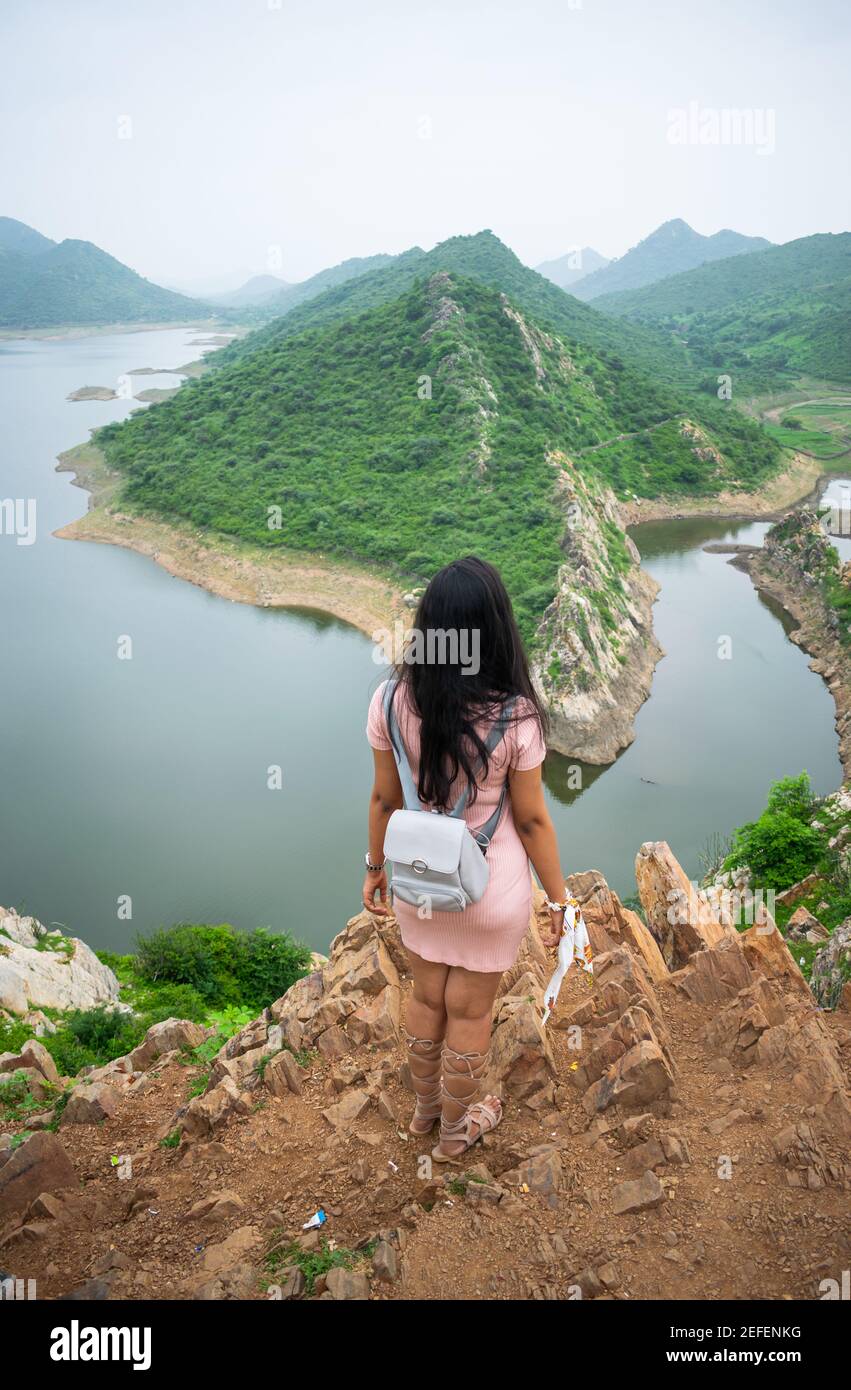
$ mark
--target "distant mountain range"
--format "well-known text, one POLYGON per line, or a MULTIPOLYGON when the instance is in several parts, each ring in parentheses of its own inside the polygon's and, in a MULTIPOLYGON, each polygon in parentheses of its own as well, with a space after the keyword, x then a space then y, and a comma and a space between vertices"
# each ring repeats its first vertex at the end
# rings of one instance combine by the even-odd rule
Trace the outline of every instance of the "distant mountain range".
POLYGON ((758 251, 769 247, 771 243, 764 238, 746 236, 730 230, 723 230, 711 236, 702 236, 681 219, 675 219, 664 223, 620 258, 582 277, 569 287, 572 293, 587 303, 604 294, 637 289, 708 262, 758 251))
POLYGON ((580 280, 596 271, 603 269, 610 263, 608 258, 603 256, 592 248, 587 247, 571 251, 556 259, 543 262, 534 268, 539 273, 563 289, 571 289, 580 280))
POLYGON ((292 287, 290 283, 279 277, 269 274, 252 276, 235 290, 206 295, 207 301, 228 308, 251 307, 265 303, 281 292, 292 287))
POLYGON ((17 220, 5 217, 0 218, 0 327, 26 330, 49 327, 196 320, 210 315, 209 306, 151 283, 90 242, 72 239, 56 243, 17 220))
POLYGON ((594 301, 595 308, 644 326, 667 331, 673 340, 684 345, 694 364, 729 372, 749 390, 764 389, 808 375, 828 382, 851 383, 851 233, 814 235, 760 251, 717 261, 637 290, 604 296, 594 301))

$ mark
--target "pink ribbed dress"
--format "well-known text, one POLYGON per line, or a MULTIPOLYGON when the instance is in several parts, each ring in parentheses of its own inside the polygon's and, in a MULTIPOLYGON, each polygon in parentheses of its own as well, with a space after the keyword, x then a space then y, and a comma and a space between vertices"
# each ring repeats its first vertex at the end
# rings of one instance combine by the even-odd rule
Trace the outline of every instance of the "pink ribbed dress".
MULTIPOLYGON (((434 912, 429 920, 420 920, 416 908, 397 899, 394 906, 404 946, 427 960, 487 973, 506 971, 514 962, 529 921, 531 898, 530 864, 514 823, 509 797, 487 853, 490 875, 487 888, 481 900, 460 913, 434 912)), ((547 752, 535 712, 529 701, 517 700, 516 718, 511 721, 501 744, 491 756, 488 777, 478 785, 478 795, 472 807, 466 806, 463 815, 471 830, 483 825, 497 804, 509 768, 525 771, 541 765, 547 752)), ((405 687, 397 689, 394 708, 415 782, 418 774, 420 719, 409 706, 405 687)), ((367 738, 374 749, 391 750, 383 706, 384 684, 374 693, 368 713, 367 738)), ((453 802, 464 788, 463 777, 453 787, 453 802)), ((485 721, 478 728, 484 738, 490 725, 485 721)))

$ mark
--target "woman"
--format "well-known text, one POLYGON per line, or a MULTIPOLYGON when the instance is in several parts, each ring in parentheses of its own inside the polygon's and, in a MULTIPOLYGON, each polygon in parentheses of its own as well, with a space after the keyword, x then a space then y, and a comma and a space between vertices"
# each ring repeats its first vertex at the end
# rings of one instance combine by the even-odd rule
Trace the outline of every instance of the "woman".
MULTIPOLYGON (((436 911, 423 920, 417 909, 397 899, 394 906, 413 979, 413 993, 407 1008, 407 1041, 416 1106, 409 1128, 413 1135, 426 1135, 440 1119, 440 1137, 432 1158, 446 1162, 458 1157, 501 1121, 503 1104, 493 1094, 477 1100, 480 1083, 487 1070, 493 1005, 502 973, 513 964, 529 921, 531 901, 530 859, 549 900, 552 926, 544 944, 554 946, 561 935, 565 889, 555 832, 544 799, 541 770, 545 754, 545 717, 532 682, 509 597, 496 569, 472 555, 446 566, 432 579, 420 601, 414 627, 427 651, 429 632, 472 637, 479 666, 402 661, 392 707, 424 808, 448 811, 469 784, 464 817, 471 831, 487 822, 507 781, 506 805, 487 852, 489 879, 483 897, 460 913, 436 911), (515 700, 504 738, 489 755, 484 740, 505 702, 515 700)), ((369 846, 362 902, 372 914, 387 916, 388 883, 384 865, 384 837, 390 815, 404 803, 385 713, 383 684, 372 697, 366 733, 374 752, 374 781, 369 810, 369 846)))

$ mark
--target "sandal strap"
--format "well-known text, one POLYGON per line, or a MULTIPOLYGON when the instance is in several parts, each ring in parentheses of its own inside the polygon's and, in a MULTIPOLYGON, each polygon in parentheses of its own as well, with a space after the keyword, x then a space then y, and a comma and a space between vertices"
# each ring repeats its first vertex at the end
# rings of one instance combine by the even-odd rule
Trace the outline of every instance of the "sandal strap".
POLYGON ((461 1114, 454 1120, 447 1119, 444 1110, 441 1116, 440 1141, 465 1141, 468 1147, 474 1142, 471 1130, 474 1123, 479 1123, 480 1135, 496 1127, 500 1116, 491 1104, 477 1098, 480 1083, 487 1070, 489 1051, 483 1052, 460 1053, 445 1045, 442 1084, 442 1094, 444 1105, 447 1100, 461 1110, 461 1114), (446 1086, 447 1072, 455 1080, 469 1081, 472 1088, 461 1095, 453 1094, 446 1086), (448 1060, 462 1065, 447 1068, 446 1064, 448 1060))
POLYGON ((443 1044, 442 1040, 422 1038, 406 1033, 405 1037, 406 1047, 409 1054, 412 1080, 416 1083, 415 1088, 416 1101, 414 1117, 422 1120, 435 1119, 441 1114, 442 1107, 441 1059, 443 1044), (425 1071, 414 1068, 414 1062, 427 1065, 425 1071))

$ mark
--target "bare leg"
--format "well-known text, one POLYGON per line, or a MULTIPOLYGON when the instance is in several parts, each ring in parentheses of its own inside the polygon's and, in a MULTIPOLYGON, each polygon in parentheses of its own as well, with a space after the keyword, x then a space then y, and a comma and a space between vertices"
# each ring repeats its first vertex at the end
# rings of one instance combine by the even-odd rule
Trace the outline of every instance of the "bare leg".
POLYGON ((430 962, 408 950, 408 958, 413 977, 413 992, 406 1009, 407 1044, 412 1083, 417 1099, 416 1109, 408 1129, 415 1134, 427 1134, 441 1114, 441 1055, 446 1026, 444 995, 449 968, 445 964, 430 962))
MULTIPOLYGON (((444 994, 447 1022, 443 1070, 443 1101, 442 1126, 451 1126, 461 1121, 472 1104, 478 1099, 479 1079, 484 1072, 490 1045, 493 1005, 502 972, 484 973, 469 971, 461 967, 450 967, 444 994)), ((458 1156, 468 1147, 465 1140, 440 1138, 439 1151, 448 1156, 458 1156)), ((501 1114, 499 1098, 489 1095, 483 1099, 501 1114)), ((482 1127, 472 1120, 472 1137, 476 1137, 482 1127)))

